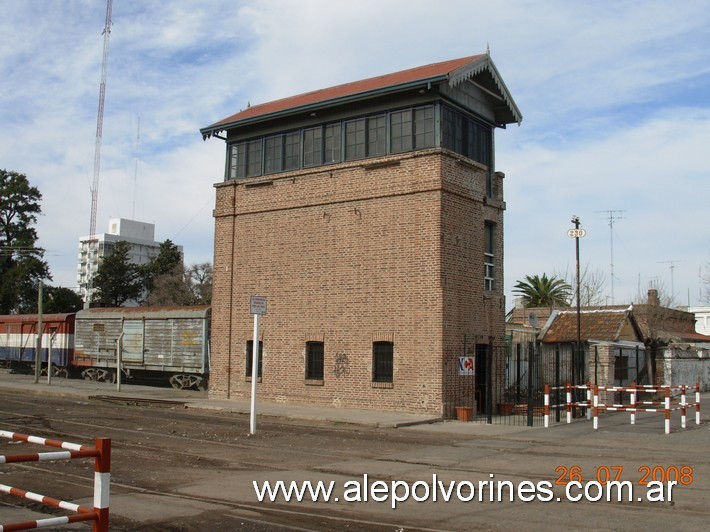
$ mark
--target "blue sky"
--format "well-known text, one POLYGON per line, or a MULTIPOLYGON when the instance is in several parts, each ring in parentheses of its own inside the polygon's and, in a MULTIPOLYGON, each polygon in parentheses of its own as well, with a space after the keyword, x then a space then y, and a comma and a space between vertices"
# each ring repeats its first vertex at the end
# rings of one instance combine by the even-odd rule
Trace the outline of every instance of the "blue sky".
MULTIPOLYGON (((581 243, 582 267, 604 281, 605 300, 611 304, 611 241, 613 236, 614 304, 636 301, 653 283, 679 304, 700 304, 701 276, 710 257, 710 157, 710 11, 706 1, 510 1, 505 2, 408 0, 343 2, 317 0, 240 2, 224 0, 114 0, 101 156, 97 232, 106 232, 109 218, 120 217, 156 223, 156 240, 170 239, 183 246, 188 264, 212 260, 214 184, 223 179, 224 143, 216 138, 203 143, 199 129, 252 104, 421 65, 485 52, 486 46, 523 115, 523 123, 496 132, 496 169, 505 173, 505 291, 512 306, 511 287, 527 274, 566 275, 571 282, 574 269, 574 241, 565 235, 575 213, 588 233, 581 243), (607 211, 617 211, 612 235, 607 211)), ((56 285, 75 287, 78 238, 89 233, 96 123, 106 3, 101 0, 0 0, 0 125, 0 167, 24 173, 43 194, 43 213, 37 227, 56 285)))

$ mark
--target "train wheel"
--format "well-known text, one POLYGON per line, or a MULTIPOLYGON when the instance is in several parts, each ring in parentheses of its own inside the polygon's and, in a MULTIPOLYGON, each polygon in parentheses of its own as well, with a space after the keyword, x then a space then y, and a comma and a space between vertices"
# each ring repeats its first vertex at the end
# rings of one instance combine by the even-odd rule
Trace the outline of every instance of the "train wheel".
POLYGON ((198 376, 194 375, 177 374, 170 377, 169 381, 171 385, 174 389, 184 389, 197 388, 199 384, 202 379, 198 376))
POLYGON ((65 378, 65 379, 69 377, 69 373, 67 368, 63 367, 59 367, 53 366, 53 376, 59 378, 65 378))
POLYGON ((117 379, 117 376, 116 371, 109 370, 105 370, 102 381, 110 383, 116 383, 117 379))
POLYGON ((99 377, 98 373, 100 370, 96 368, 89 368, 87 369, 82 371, 81 373, 82 377, 86 380, 93 381, 98 381, 99 377))

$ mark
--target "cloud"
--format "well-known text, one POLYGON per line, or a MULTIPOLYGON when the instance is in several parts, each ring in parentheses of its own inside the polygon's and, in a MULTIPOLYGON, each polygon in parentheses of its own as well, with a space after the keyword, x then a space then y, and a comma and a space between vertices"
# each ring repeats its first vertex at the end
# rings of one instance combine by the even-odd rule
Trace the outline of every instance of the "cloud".
MULTIPOLYGON (((705 35, 710 18, 704 1, 690 0, 670 7, 663 1, 573 3, 560 0, 540 4, 442 1, 336 2, 321 0, 240 2, 184 0, 114 1, 103 128, 97 231, 106 231, 109 217, 135 218, 155 223, 157 239, 170 238, 185 248, 187 262, 201 262, 211 257, 213 184, 223 177, 225 146, 218 138, 203 142, 198 130, 252 104, 425 64, 485 52, 486 45, 524 117, 522 125, 496 131, 497 167, 506 173, 506 287, 527 274, 561 271, 573 263, 573 242, 565 235, 572 214, 579 214, 588 233, 582 244, 583 260, 609 271, 610 233, 604 210, 624 210, 624 216, 613 228, 617 297, 631 298, 653 276, 670 279, 667 260, 678 260, 674 271, 676 292, 698 291, 697 266, 706 259, 710 237, 705 227, 708 165, 703 156, 709 132, 710 52, 705 35)), ((56 285, 74 286, 78 237, 88 234, 105 4, 91 0, 28 1, 3 3, 0 33, 10 46, 0 47, 0 166, 24 173, 43 193, 43 214, 38 225, 40 244, 46 248, 56 285)))

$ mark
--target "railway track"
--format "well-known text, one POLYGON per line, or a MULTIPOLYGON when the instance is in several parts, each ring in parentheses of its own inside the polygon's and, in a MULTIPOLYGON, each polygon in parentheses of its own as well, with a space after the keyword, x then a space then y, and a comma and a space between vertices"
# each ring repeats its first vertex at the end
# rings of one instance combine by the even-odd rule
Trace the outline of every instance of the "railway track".
MULTIPOLYGON (((607 441, 589 436, 571 442, 554 438, 552 432, 533 432, 529 440, 513 436, 463 437, 413 430, 349 427, 266 418, 256 436, 248 436, 249 419, 246 415, 186 409, 180 404, 112 399, 88 400, 62 397, 23 396, 0 391, 0 428, 81 443, 99 436, 112 438, 112 501, 150 499, 160 508, 205 508, 202 512, 149 521, 118 510, 112 514, 112 530, 190 531, 195 530, 358 530, 445 530, 469 528, 460 526, 470 511, 465 505, 457 526, 432 513, 411 512, 387 513, 356 506, 257 503, 249 478, 343 478, 350 471, 368 471, 373 478, 417 480, 434 471, 443 477, 458 479, 488 478, 495 462, 496 473, 531 480, 554 480, 555 465, 584 463, 596 466, 620 462, 628 451, 628 434, 607 441), (225 478, 243 479, 240 493, 232 492, 236 481, 224 482, 225 478), (230 488, 200 491, 215 482, 230 488), (532 463, 545 463, 543 468, 528 467, 532 463), (454 459, 441 460, 446 453, 454 459)), ((70 500, 91 497, 91 477, 86 464, 63 465, 39 463, 15 468, 0 480, 19 478, 18 486, 43 492, 48 485, 70 500)), ((679 460, 663 445, 674 438, 659 435, 634 441, 634 451, 648 463, 673 464, 679 460)), ((710 459, 700 449, 688 458, 698 472, 698 483, 692 489, 704 500, 709 492, 704 471, 710 470, 710 459)), ((639 505, 623 509, 640 524, 651 508, 639 505)), ((704 517, 705 506, 699 503, 682 514, 693 523, 704 517)), ((577 503, 577 511, 598 513, 600 508, 590 503, 577 503)), ((707 433, 707 426, 685 432, 685 438, 707 433)), ((3 506, 19 504, 0 496, 0 516, 3 506)))

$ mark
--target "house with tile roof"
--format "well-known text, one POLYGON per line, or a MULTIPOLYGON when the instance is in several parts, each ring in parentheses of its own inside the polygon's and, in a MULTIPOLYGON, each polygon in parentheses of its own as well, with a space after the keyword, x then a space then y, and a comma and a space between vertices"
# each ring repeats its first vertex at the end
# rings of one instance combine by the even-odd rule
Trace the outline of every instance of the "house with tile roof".
POLYGON ((250 395, 252 327, 249 305, 250 295, 263 295, 269 301, 259 340, 259 400, 430 413, 452 418, 455 406, 481 401, 502 384, 496 377, 504 348, 503 244, 504 174, 495 168, 494 131, 522 122, 521 114, 488 53, 423 66, 249 106, 200 130, 204 139, 222 139, 226 146, 224 181, 216 184, 210 394, 213 398, 244 398, 250 395))
POLYGON ((506 327, 509 345, 509 359, 514 358, 516 349, 527 346, 530 353, 523 351, 524 368, 528 368, 528 358, 537 357, 530 365, 537 368, 535 381, 541 384, 590 383, 594 384, 624 386, 634 382, 641 384, 694 384, 698 382, 704 387, 710 386, 710 337, 695 331, 695 315, 678 309, 661 307, 655 290, 649 290, 647 303, 626 306, 584 307, 580 309, 578 330, 578 316, 575 308, 515 308, 508 314, 506 327), (578 337, 582 348, 577 348, 578 337))

